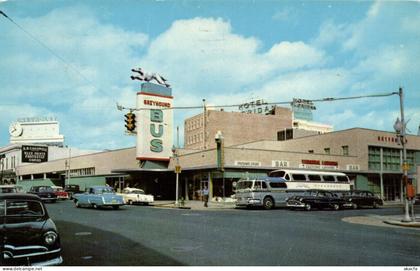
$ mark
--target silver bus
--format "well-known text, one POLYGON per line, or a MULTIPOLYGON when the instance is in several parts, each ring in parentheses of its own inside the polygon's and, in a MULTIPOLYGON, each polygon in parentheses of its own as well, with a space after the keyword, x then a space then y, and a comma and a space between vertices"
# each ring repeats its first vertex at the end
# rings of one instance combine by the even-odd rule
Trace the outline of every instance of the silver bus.
POLYGON ((276 207, 285 207, 287 199, 291 197, 302 193, 307 190, 312 189, 334 191, 350 191, 350 182, 348 177, 343 173, 337 172, 298 170, 287 170, 283 169, 270 172, 267 177, 262 177, 254 179, 239 180, 236 185, 236 206, 241 207, 262 207, 265 209, 270 209, 276 207))

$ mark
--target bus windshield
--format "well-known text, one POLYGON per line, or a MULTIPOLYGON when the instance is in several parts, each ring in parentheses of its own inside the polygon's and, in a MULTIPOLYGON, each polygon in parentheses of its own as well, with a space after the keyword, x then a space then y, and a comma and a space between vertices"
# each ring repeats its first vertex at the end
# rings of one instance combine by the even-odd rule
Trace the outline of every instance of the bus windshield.
POLYGON ((252 187, 253 182, 251 181, 239 181, 237 184, 236 190, 237 188, 237 190, 246 189, 251 189, 252 187))

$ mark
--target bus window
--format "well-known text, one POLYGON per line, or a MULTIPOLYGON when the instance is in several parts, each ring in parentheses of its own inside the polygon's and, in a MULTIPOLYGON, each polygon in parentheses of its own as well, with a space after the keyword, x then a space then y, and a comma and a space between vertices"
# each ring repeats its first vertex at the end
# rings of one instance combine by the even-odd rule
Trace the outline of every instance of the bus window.
POLYGON ((312 181, 321 181, 321 179, 320 175, 308 175, 309 180, 312 181))
POLYGON ((347 177, 348 176, 337 176, 338 183, 339 182, 341 182, 348 183, 349 181, 347 177))
POLYGON ((289 181, 290 179, 290 175, 288 174, 286 174, 284 178, 289 181))
POLYGON ((261 182, 262 181, 255 181, 254 184, 254 189, 261 189, 261 185, 262 187, 261 182))
POLYGON ((238 181, 236 188, 238 190, 245 189, 249 188, 249 190, 252 186, 252 181, 238 181))
POLYGON ((285 173, 285 171, 274 171, 269 173, 269 177, 284 177, 285 173))
POLYGON ((287 188, 287 184, 283 182, 270 182, 270 186, 273 188, 287 188))
POLYGON ((267 189, 267 183, 263 181, 262 183, 262 187, 263 189, 267 189))
POLYGON ((324 181, 327 182, 335 182, 335 180, 334 176, 329 175, 326 175, 322 176, 324 181))
POLYGON ((306 181, 306 178, 304 174, 292 174, 293 180, 296 181, 306 181))

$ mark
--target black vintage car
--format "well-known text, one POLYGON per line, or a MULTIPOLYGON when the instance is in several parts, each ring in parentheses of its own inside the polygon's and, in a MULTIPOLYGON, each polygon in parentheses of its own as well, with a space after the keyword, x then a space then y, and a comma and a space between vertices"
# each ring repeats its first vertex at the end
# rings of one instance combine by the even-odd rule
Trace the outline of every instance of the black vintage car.
POLYGON ((32 187, 31 187, 28 193, 34 194, 40 197, 43 201, 52 202, 56 202, 57 200, 57 196, 55 193, 54 189, 50 186, 34 186, 32 187))
POLYGON ((73 199, 73 195, 76 194, 83 192, 80 189, 79 185, 71 184, 67 184, 69 185, 65 185, 64 190, 66 192, 67 192, 70 199, 73 199))
POLYGON ((346 193, 342 193, 342 194, 341 198, 345 200, 344 208, 345 207, 347 207, 355 209, 362 207, 367 206, 374 208, 378 208, 379 205, 383 205, 383 201, 378 197, 373 194, 373 193, 369 191, 354 190, 346 193))
POLYGON ((1 240, 0 245, 0 266, 9 265, 17 266, 26 265, 38 265, 42 266, 57 265, 62 263, 60 239, 55 224, 49 217, 46 209, 42 201, 37 195, 25 194, 7 193, 9 194, 0 194, 0 236, 1 240))
POLYGON ((305 209, 305 210, 309 211, 315 208, 322 209, 326 208, 330 208, 336 210, 342 208, 345 201, 336 195, 331 192, 322 190, 307 190, 301 195, 293 196, 287 200, 287 206, 292 209, 299 208, 305 209))

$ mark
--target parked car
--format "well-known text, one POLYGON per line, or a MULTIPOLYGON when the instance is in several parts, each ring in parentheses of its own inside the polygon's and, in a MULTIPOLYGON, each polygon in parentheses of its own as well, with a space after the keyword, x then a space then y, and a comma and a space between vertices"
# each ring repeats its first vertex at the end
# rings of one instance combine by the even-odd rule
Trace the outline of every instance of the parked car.
POLYGON ((335 210, 342 208, 345 201, 336 195, 331 192, 322 190, 308 190, 303 193, 304 194, 293 196, 287 200, 287 206, 292 209, 296 208, 300 208, 304 209, 308 211, 312 210, 314 208, 322 209, 327 208, 331 208, 335 210))
POLYGON ((379 205, 383 205, 383 201, 377 196, 375 196, 372 192, 368 191, 355 190, 345 193, 343 193, 341 197, 345 200, 344 207, 348 207, 350 208, 357 209, 364 206, 369 206, 374 208, 378 208, 379 205))
POLYGON ((14 185, 0 185, 0 194, 3 193, 18 193, 17 187, 14 185))
POLYGON ((117 209, 121 206, 125 204, 122 196, 116 195, 114 191, 111 187, 105 186, 95 186, 89 188, 87 192, 83 193, 75 194, 73 195, 73 199, 76 207, 91 207, 95 208, 106 207, 112 207, 113 209, 117 209))
POLYGON ((73 195, 79 193, 83 192, 80 189, 79 185, 71 184, 67 185, 65 185, 64 190, 65 191, 68 193, 70 199, 73 199, 73 195))
POLYGON ((53 188, 55 195, 56 193, 57 199, 65 200, 70 198, 69 197, 68 192, 64 191, 63 187, 59 186, 52 186, 52 190, 53 188))
POLYGON ((56 202, 57 200, 57 196, 51 186, 34 186, 32 187, 31 187, 28 193, 34 194, 40 197, 43 201, 50 202, 56 202))
POLYGON ((4 244, 0 258, 0 265, 11 265, 15 266, 28 265, 37 265, 42 266, 57 265, 62 263, 60 239, 56 226, 49 216, 43 203, 37 195, 25 194, 8 193, 6 194, 0 194, 0 220, 4 244))
POLYGON ((142 204, 147 205, 154 202, 154 195, 146 195, 144 191, 145 190, 140 189, 127 187, 123 189, 122 193, 117 193, 117 195, 121 195, 123 197, 125 205, 126 204, 130 204, 128 205, 135 204, 142 204))

